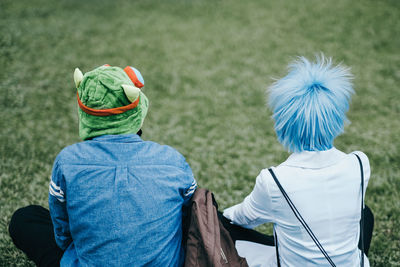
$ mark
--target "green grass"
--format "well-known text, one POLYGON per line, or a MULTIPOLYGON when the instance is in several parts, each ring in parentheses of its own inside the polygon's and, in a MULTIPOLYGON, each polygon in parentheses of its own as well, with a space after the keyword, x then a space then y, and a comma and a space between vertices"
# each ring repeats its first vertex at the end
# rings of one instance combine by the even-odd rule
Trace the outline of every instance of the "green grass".
MULTIPOLYGON (((7 228, 12 212, 22 206, 35 203, 46 206, 49 177, 54 158, 63 147, 79 141, 77 131, 77 108, 72 74, 76 66, 85 72, 105 63, 122 67, 133 65, 141 71, 146 81, 145 91, 151 102, 149 114, 144 126, 144 139, 173 146, 186 156, 201 187, 207 187, 214 192, 222 209, 241 201, 251 190, 260 169, 281 163, 289 155, 276 140, 270 111, 265 107, 265 89, 272 81, 271 77, 280 77, 286 73, 285 66, 297 55, 312 57, 320 51, 352 68, 356 93, 348 115, 352 123, 334 144, 337 148, 346 152, 362 150, 369 156, 373 174, 367 191, 366 202, 375 213, 375 227, 370 254, 372 266, 400 266, 400 52, 400 2, 395 0, 333 1, 302 0, 298 1, 181 1, 23 1, 1 0, 0 5, 0 252, 0 266, 29 266, 33 265, 13 245, 8 235, 7 228)), ((269 233, 270 227, 263 226, 260 230, 269 233)))

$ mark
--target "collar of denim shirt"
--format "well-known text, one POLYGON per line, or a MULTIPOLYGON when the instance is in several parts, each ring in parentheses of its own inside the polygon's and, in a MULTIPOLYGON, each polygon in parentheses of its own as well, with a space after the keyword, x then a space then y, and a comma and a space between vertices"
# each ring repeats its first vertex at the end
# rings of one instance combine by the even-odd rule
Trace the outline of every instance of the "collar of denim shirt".
POLYGON ((142 140, 139 135, 135 134, 121 134, 119 135, 104 135, 95 137, 92 139, 90 139, 94 141, 105 142, 110 142, 125 143, 142 142, 142 140))

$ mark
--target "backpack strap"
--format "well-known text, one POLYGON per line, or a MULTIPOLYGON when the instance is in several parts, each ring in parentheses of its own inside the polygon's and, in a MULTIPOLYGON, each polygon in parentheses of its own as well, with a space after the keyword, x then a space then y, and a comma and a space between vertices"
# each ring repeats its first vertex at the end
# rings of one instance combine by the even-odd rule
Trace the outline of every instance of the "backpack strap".
POLYGON ((354 154, 357 158, 360 166, 361 178, 361 222, 360 231, 361 249, 362 253, 361 258, 361 267, 364 267, 364 211, 363 213, 364 207, 364 174, 362 162, 360 158, 357 154, 354 153, 354 154))
POLYGON ((277 263, 277 267, 281 267, 280 262, 279 256, 278 243, 277 236, 274 228, 274 235, 275 245, 276 251, 277 263))
MULTIPOLYGON (((323 247, 312 231, 303 218, 289 197, 281 185, 279 181, 276 177, 272 169, 270 168, 269 167, 269 171, 278 187, 282 193, 290 207, 296 217, 301 223, 314 242, 325 257, 327 260, 331 265, 331 266, 336 267, 336 266, 323 247)), ((278 267, 279 266, 280 266, 279 258, 277 254, 278 267)))

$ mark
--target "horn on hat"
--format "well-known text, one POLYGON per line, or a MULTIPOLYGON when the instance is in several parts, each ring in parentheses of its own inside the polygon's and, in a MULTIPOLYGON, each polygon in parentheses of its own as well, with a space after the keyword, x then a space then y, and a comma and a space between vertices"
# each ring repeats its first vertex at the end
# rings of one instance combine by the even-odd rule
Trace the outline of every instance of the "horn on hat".
POLYGON ((125 93, 125 94, 130 101, 133 102, 139 97, 141 90, 135 86, 131 85, 122 84, 121 86, 122 86, 125 93))
POLYGON ((77 88, 78 88, 83 79, 83 74, 79 68, 75 68, 74 75, 74 80, 76 87, 77 88))

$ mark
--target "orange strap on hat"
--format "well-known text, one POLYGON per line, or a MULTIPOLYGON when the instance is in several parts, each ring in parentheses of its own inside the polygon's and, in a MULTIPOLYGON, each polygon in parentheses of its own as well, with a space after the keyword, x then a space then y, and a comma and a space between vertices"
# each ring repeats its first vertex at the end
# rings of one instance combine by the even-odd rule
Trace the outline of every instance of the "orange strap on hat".
POLYGON ((88 114, 96 116, 108 116, 113 115, 120 114, 137 107, 139 103, 140 97, 139 97, 133 102, 131 104, 120 107, 107 109, 95 109, 88 107, 81 102, 78 92, 77 91, 77 96, 78 104, 82 111, 83 111, 88 114))

